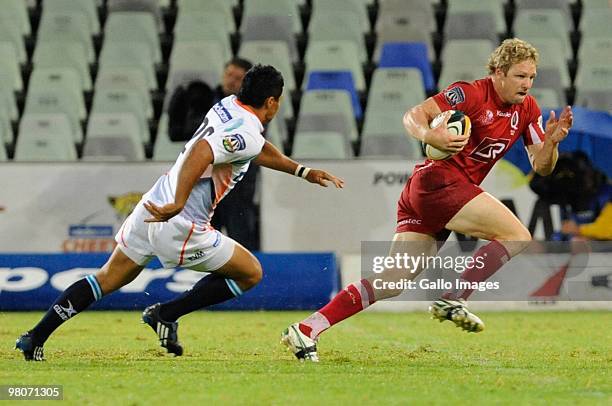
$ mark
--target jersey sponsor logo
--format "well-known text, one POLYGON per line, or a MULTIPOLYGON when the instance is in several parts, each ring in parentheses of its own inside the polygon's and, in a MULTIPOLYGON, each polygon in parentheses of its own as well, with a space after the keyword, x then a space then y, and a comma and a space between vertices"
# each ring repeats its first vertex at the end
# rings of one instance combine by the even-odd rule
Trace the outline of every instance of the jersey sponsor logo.
POLYGON ((518 129, 519 121, 519 115, 518 111, 514 111, 512 114, 511 123, 511 127, 513 130, 517 130, 518 129))
POLYGON ((213 110, 219 117, 222 122, 222 123, 226 123, 232 119, 232 117, 228 110, 219 102, 213 106, 213 110))
POLYGON ((193 261, 201 258, 205 256, 205 252, 203 250, 199 250, 193 255, 188 257, 187 260, 189 261, 193 261))
POLYGON ((398 221, 398 226, 404 225, 406 224, 417 225, 422 224, 422 220, 420 219, 405 219, 399 222, 398 221))
POLYGON ((445 90, 444 93, 445 98, 449 105, 454 106, 455 106, 465 101, 465 96, 464 92, 462 88, 458 86, 445 90))
POLYGON ((494 116, 492 111, 487 109, 478 119, 479 122, 484 125, 487 125, 492 123, 494 119, 494 116))
POLYGON ((504 112, 497 110, 497 116, 501 117, 505 117, 507 118, 511 117, 511 113, 509 112, 504 112))
POLYGON ((495 160, 503 154, 510 142, 509 139, 500 138, 496 139, 489 137, 485 137, 480 143, 468 156, 468 158, 484 163, 488 163, 495 160))
POLYGON ((232 153, 246 149, 246 143, 243 137, 239 134, 234 134, 223 137, 223 146, 227 152, 232 153))

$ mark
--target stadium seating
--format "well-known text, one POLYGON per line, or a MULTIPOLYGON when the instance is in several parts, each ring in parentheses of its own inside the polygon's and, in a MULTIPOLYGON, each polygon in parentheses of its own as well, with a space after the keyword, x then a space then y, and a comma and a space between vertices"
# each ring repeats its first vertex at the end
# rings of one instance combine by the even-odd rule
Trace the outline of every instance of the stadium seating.
POLYGON ((107 0, 107 10, 109 14, 116 12, 143 12, 150 13, 156 22, 159 31, 163 33, 164 29, 160 7, 157 0, 107 0))
POLYGON ((269 64, 276 67, 283 75, 286 90, 292 91, 296 89, 296 82, 290 55, 289 49, 286 43, 282 41, 243 41, 240 48, 239 55, 249 60, 253 63, 269 64))
POLYGON ((360 153, 360 158, 385 159, 406 159, 417 160, 423 158, 420 149, 420 144, 417 140, 409 139, 407 135, 399 134, 386 134, 382 135, 364 137, 361 144, 360 153))
POLYGON ((336 0, 332 1, 326 0, 312 0, 312 18, 314 19, 318 18, 316 14, 340 15, 348 11, 354 12, 358 17, 357 24, 363 33, 366 33, 370 31, 370 23, 365 3, 361 0, 336 0))
MULTIPOLYGON (((328 41, 311 41, 306 51, 305 59, 306 71, 306 78, 313 71, 351 71, 355 88, 360 91, 365 91, 365 79, 356 45, 351 41, 337 40, 339 41, 326 40, 328 41)), ((303 88, 307 87, 307 81, 304 81, 303 88)))
POLYGON ((578 59, 579 63, 583 62, 592 63, 607 63, 612 64, 612 37, 598 37, 594 38, 584 38, 582 39, 580 48, 578 52, 578 59))
POLYGON ((69 93, 73 98, 79 110, 79 117, 86 118, 86 110, 81 79, 76 71, 72 68, 35 68, 30 77, 29 90, 32 92, 50 90, 69 93))
MULTIPOLYGON (((182 81, 177 81, 177 76, 181 76, 180 72, 199 72, 202 74, 197 76, 205 81, 212 88, 218 83, 223 71, 225 60, 223 53, 218 44, 210 41, 192 41, 177 43, 173 48, 170 58, 168 79, 166 83, 166 90, 173 90, 182 81)), ((182 74, 183 78, 186 76, 182 74)))
POLYGON ((143 141, 148 140, 148 131, 144 135, 140 117, 130 112, 117 111, 108 113, 93 112, 88 123, 87 130, 87 135, 84 146, 83 159, 94 160, 143 160, 144 156, 143 141))
POLYGON ((174 161, 184 148, 186 141, 173 141, 169 138, 168 127, 168 113, 163 113, 159 121, 158 129, 153 154, 153 161, 174 161))
POLYGON ((612 6, 609 1, 610 0, 581 0, 581 1, 583 12, 586 11, 594 9, 607 9, 612 8, 612 6))
POLYGON ((470 13, 487 12, 493 16, 494 22, 495 32, 499 34, 505 33, 507 30, 504 13, 504 0, 483 1, 481 2, 470 0, 448 0, 447 15, 470 13))
POLYGON ((582 34, 583 38, 610 38, 612 35, 612 26, 609 21, 612 21, 612 8, 601 9, 592 9, 584 11, 581 18, 579 27, 582 34))
POLYGON ((412 68, 379 68, 374 71, 370 89, 371 92, 390 90, 395 90, 409 92, 420 98, 425 98, 425 89, 421 71, 417 68, 412 68))
MULTIPOLYGON (((133 135, 138 136, 147 143, 150 137, 148 129, 147 120, 151 117, 152 111, 152 106, 146 104, 139 91, 124 89, 102 89, 97 89, 95 93, 92 109, 92 116, 96 113, 111 113, 115 114, 124 113, 129 113, 135 117, 139 125, 139 131, 133 135)), ((91 123, 93 119, 91 116, 89 122, 91 123)), ((109 118, 108 122, 112 121, 109 118)))
POLYGON ((23 90, 23 82, 19 65, 16 51, 12 42, 2 41, 4 42, 0 42, 0 72, 1 72, 11 78, 11 88, 16 91, 20 91, 23 90))
POLYGON ((234 18, 233 9, 236 4, 234 1, 218 0, 208 0, 204 1, 200 0, 178 0, 178 20, 184 15, 199 15, 220 12, 223 16, 222 21, 224 22, 226 27, 232 31, 236 31, 235 19, 234 18))
POLYGON ((265 138, 273 144, 282 151, 284 150, 284 145, 289 142, 289 137, 287 133, 286 122, 282 119, 276 118, 267 125, 266 130, 264 134, 265 138))
POLYGON ((541 87, 543 88, 532 88, 529 93, 534 97, 535 97, 541 109, 556 109, 565 105, 566 105, 565 98, 561 99, 560 96, 561 94, 555 89, 541 87))
POLYGON ((378 33, 379 20, 388 16, 394 16, 405 17, 414 16, 418 18, 411 20, 416 24, 421 24, 425 31, 432 33, 437 30, 436 22, 434 14, 433 4, 438 2, 436 2, 425 0, 379 0, 379 13, 376 25, 377 29, 376 30, 378 33))
POLYGON ((11 19, 9 15, 0 14, 0 41, 12 43, 17 53, 17 61, 22 64, 26 62, 27 56, 24 40, 20 29, 15 20, 11 19))
POLYGON ((108 67, 97 74, 95 87, 99 89, 103 88, 108 89, 115 89, 119 88, 124 89, 137 90, 142 96, 146 103, 150 103, 150 98, 149 85, 142 70, 135 68, 112 67, 108 67))
POLYGON ((13 135, 11 125, 11 121, 8 110, 4 106, 0 105, 0 145, 3 149, 5 144, 11 144, 13 141, 13 135))
POLYGON ((282 16, 289 16, 291 20, 292 33, 296 34, 301 33, 302 27, 298 5, 295 1, 282 1, 280 2, 276 0, 249 0, 244 3, 243 14, 243 18, 248 18, 252 16, 271 16, 275 15, 282 16))
POLYGON ((612 90, 612 66, 608 64, 596 64, 590 65, 586 64, 582 64, 577 71, 575 83, 576 88, 580 90, 612 90))
MULTIPOLYGON (((232 49, 229 34, 226 30, 226 26, 222 18, 220 13, 185 15, 184 15, 174 28, 174 47, 180 44, 187 42, 195 43, 200 42, 215 42, 220 48, 222 61, 228 61, 232 55, 232 49)), ((210 59, 218 57, 216 53, 214 55, 210 55, 210 59)))
POLYGON ((559 38, 562 42, 563 53, 569 60, 572 56, 572 49, 567 27, 567 16, 560 10, 536 9, 530 9, 526 10, 518 10, 514 23, 514 35, 529 42, 534 42, 534 39, 541 38, 559 38))
POLYGON ((568 27, 571 31, 573 28, 573 24, 571 16, 570 3, 572 3, 572 0, 515 0, 515 5, 518 10, 558 10, 562 12, 565 18, 565 27, 568 27))
POLYGON ((391 42, 419 42, 427 44, 427 55, 429 60, 435 59, 435 53, 428 20, 421 15, 405 10, 404 12, 380 17, 377 22, 376 28, 377 38, 377 42, 373 57, 373 62, 379 62, 383 44, 391 42))
POLYGON ((69 121, 74 142, 81 142, 83 138, 81 123, 85 118, 82 110, 74 96, 71 92, 54 89, 44 89, 40 90, 30 89, 27 95, 24 114, 55 114, 62 113, 66 115, 69 121))
POLYGON ((469 65, 473 66, 478 65, 483 66, 485 64, 481 61, 486 61, 491 53, 496 48, 496 43, 486 39, 451 39, 446 41, 441 53, 441 59, 445 65, 469 65))
POLYGON ((98 15, 97 6, 95 0, 44 0, 44 10, 61 14, 62 13, 68 13, 76 11, 80 12, 86 16, 89 24, 90 32, 94 35, 99 34, 101 29, 98 15))
POLYGON ((330 14, 318 13, 310 22, 308 29, 309 41, 343 40, 355 43, 358 51, 361 63, 367 62, 367 51, 365 43, 365 38, 359 26, 353 23, 359 18, 356 12, 351 11, 347 11, 341 14, 330 14))
POLYGON ((157 24, 153 15, 147 12, 114 12, 108 16, 104 29, 105 37, 105 44, 112 42, 120 42, 134 44, 140 44, 147 47, 151 52, 155 64, 162 63, 161 50, 157 24))
POLYGON ((128 138, 122 135, 116 136, 106 136, 94 137, 86 139, 84 146, 82 159, 85 161, 139 161, 144 160, 144 153, 139 145, 135 143, 132 139, 128 138))
POLYGON ((357 140, 357 130, 355 122, 355 114, 352 105, 350 94, 344 90, 311 90, 305 92, 302 97, 297 127, 300 127, 302 121, 306 120, 311 128, 315 126, 322 130, 331 126, 337 126, 337 121, 340 120, 344 123, 341 127, 349 130, 342 134, 349 140, 357 140), (324 116, 330 117, 325 121, 324 116), (331 117, 341 117, 340 119, 331 117))
POLYGON ((487 39, 495 43, 498 43, 498 37, 495 17, 491 11, 477 11, 473 12, 458 12, 454 14, 449 14, 445 22, 444 31, 445 38, 460 39, 487 39))
POLYGON ((310 71, 306 80, 306 91, 319 89, 323 90, 328 89, 335 89, 346 90, 350 95, 354 113, 356 118, 359 119, 362 117, 362 112, 358 94, 355 88, 352 73, 348 71, 310 71))
POLYGON ((378 67, 381 68, 406 68, 413 67, 417 68, 421 71, 425 88, 429 91, 435 89, 435 84, 431 65, 428 59, 428 53, 426 44, 422 43, 413 43, 408 42, 404 43, 387 43, 383 45, 380 61, 378 67))
POLYGON ((71 161, 76 160, 77 156, 72 134, 71 125, 68 118, 65 114, 25 114, 20 123, 14 159, 17 161, 71 161))
POLYGON ((25 36, 31 35, 31 27, 26 4, 23 0, 3 0, 0 9, 0 20, 3 24, 6 21, 14 21, 21 34, 25 36))
POLYGON ((578 106, 585 107, 594 110, 607 111, 612 115, 612 89, 604 90, 586 90, 578 89, 576 95, 576 100, 574 104, 578 106))
POLYGON ((295 138, 293 145, 292 157, 296 159, 348 159, 352 157, 353 153, 349 143, 344 135, 336 132, 297 132, 295 138))
POLYGON ((71 40, 48 42, 38 42, 32 59, 34 68, 74 68, 78 73, 81 80, 83 90, 88 91, 92 89, 92 81, 85 48, 81 41, 71 40))
MULTIPOLYGON (((3 0, 0 9, 0 136, 11 154, 20 136, 19 125, 24 117, 60 115, 67 122, 73 146, 83 141, 82 126, 101 114, 132 113, 138 125, 117 132, 135 131, 141 144, 131 154, 139 161, 145 150, 141 145, 150 141, 149 129, 157 129, 156 143, 146 150, 154 160, 174 159, 180 143, 173 145, 167 137, 167 102, 178 85, 199 78, 213 87, 219 83, 225 63, 235 54, 257 63, 270 64, 280 69, 285 80, 285 96, 278 119, 269 125, 267 135, 277 147, 292 146, 298 133, 338 132, 355 145, 362 156, 377 157, 386 152, 403 157, 421 149, 412 147, 401 122, 402 113, 435 91, 457 80, 473 80, 486 74, 484 66, 489 55, 503 36, 512 35, 528 40, 540 51, 538 74, 531 92, 545 111, 569 103, 602 111, 611 111, 612 9, 609 0, 495 0, 480 2, 469 0, 310 0, 106 0, 3 0), (100 101, 117 92, 127 94, 124 103, 105 103, 100 101), (345 89, 349 93, 329 91, 324 89, 345 89), (294 106, 300 106, 299 115, 294 117, 294 106)), ((106 140, 89 145, 84 159, 113 151, 106 140)))
MULTIPOLYGON (((0 111, 4 111, 6 115, 10 120, 14 121, 18 119, 18 110, 16 101, 15 97, 15 93, 12 86, 12 79, 7 75, 3 73, 0 73, 0 111)), ((10 125, 10 122, 5 124, 10 125)))
POLYGON ((95 59, 95 52, 91 35, 92 33, 88 17, 80 11, 64 12, 43 12, 37 35, 38 36, 37 47, 46 42, 63 43, 67 41, 73 41, 82 44, 88 62, 93 63, 95 59))
POLYGON ((266 40, 269 41, 282 40, 287 44, 291 58, 293 62, 298 62, 299 56, 293 31, 293 24, 290 16, 276 15, 266 15, 264 16, 253 16, 245 17, 241 27, 242 41, 266 40))

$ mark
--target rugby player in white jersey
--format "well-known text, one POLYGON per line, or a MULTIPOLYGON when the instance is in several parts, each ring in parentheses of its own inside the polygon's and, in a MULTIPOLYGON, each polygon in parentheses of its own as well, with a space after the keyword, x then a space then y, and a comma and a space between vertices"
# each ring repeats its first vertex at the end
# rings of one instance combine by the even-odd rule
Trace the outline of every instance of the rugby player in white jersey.
POLYGON ((150 306, 143 313, 143 321, 150 325, 157 334, 163 347, 177 356, 184 353, 177 336, 178 324, 176 320, 184 314, 228 300, 255 286, 262 279, 262 267, 256 258, 241 245, 212 228, 209 223, 216 205, 243 176, 252 160, 265 167, 295 175, 325 187, 330 183, 341 189, 344 181, 324 171, 307 168, 288 158, 261 136, 265 126, 278 113, 283 86, 282 74, 271 66, 256 65, 246 75, 238 95, 224 98, 211 109, 168 173, 164 174, 145 195, 115 236, 117 246, 107 262, 97 273, 77 281, 62 293, 35 327, 17 339, 16 347, 22 351, 26 360, 43 361, 43 346, 48 338, 60 325, 98 300, 132 281, 153 257, 157 256, 165 267, 179 267, 200 271, 211 272, 190 289, 171 301, 150 306))

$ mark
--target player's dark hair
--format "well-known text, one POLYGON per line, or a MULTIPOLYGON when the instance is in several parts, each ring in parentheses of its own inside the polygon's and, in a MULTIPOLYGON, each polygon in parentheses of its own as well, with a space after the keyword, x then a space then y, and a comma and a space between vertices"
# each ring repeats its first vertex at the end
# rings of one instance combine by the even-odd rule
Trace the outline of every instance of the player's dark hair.
POLYGON ((266 99, 272 97, 279 99, 283 91, 284 81, 281 73, 272 66, 268 65, 263 65, 257 64, 250 69, 246 74, 244 78, 240 89, 237 96, 239 101, 245 104, 258 108, 262 107, 266 99))
POLYGON ((231 65, 233 65, 241 68, 245 71, 247 71, 251 69, 253 65, 251 62, 245 59, 239 57, 235 57, 228 61, 225 65, 226 68, 231 65))

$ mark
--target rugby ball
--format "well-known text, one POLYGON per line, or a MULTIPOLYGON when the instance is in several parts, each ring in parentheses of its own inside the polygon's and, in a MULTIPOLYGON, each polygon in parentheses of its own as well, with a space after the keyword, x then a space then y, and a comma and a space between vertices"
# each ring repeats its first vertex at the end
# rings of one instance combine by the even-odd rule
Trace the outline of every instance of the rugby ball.
MULTIPOLYGON (((430 128, 435 128, 442 124, 447 114, 451 114, 447 124, 448 131, 456 135, 469 135, 471 131, 471 123, 470 118, 461 111, 450 110, 441 113, 432 120, 430 124, 430 128)), ((453 155, 445 151, 442 151, 426 143, 422 143, 423 152, 427 158, 434 160, 443 160, 453 155)))

